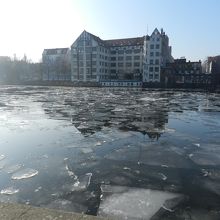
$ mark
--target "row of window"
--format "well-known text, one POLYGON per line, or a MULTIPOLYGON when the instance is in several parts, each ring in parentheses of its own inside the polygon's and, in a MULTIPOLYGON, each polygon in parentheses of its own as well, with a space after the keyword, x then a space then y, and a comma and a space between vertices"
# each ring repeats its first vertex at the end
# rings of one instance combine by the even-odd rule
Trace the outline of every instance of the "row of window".
POLYGON ((159 72, 159 67, 149 67, 149 72, 159 72))
MULTIPOLYGON (((74 60, 84 60, 84 54, 76 55, 78 54, 73 54, 72 56, 74 60)), ((95 54, 86 54, 85 56, 86 60, 96 59, 97 57, 97 55, 95 54)), ((124 58, 123 56, 119 56, 118 59, 120 61, 125 60, 123 59, 128 60, 132 60, 132 56, 127 56, 124 58)), ((100 54, 99 57, 99 58, 104 60, 108 60, 108 56, 105 56, 100 54)), ((140 56, 134 56, 133 59, 135 60, 139 60, 140 58, 140 56)), ((110 60, 112 61, 116 61, 117 59, 117 57, 111 57, 110 60)))
POLYGON ((119 54, 125 54, 123 53, 127 54, 130 54, 135 53, 136 54, 141 52, 141 49, 133 49, 135 50, 129 49, 130 50, 123 49, 125 50, 113 50, 109 53, 112 54, 113 54, 113 55, 118 53, 119 54))
POLYGON ((157 52, 153 53, 155 52, 150 52, 150 55, 151 57, 156 56, 160 56, 160 52, 157 52))
MULTIPOLYGON (((125 65, 127 67, 131 67, 132 65, 132 63, 130 62, 126 62, 125 65)), ((137 67, 141 66, 140 65, 140 63, 138 62, 134 62, 134 66, 137 67)), ((124 63, 118 63, 118 67, 123 67, 124 65, 124 63)), ((116 67, 116 63, 111 63, 110 67, 111 66, 112 67, 116 67)))
POLYGON ((156 60, 150 59, 150 65, 155 65, 153 64, 158 65, 159 65, 159 59, 154 59, 156 60))
POLYGON ((160 45, 159 44, 153 45, 155 44, 151 44, 150 47, 150 49, 159 49, 160 47, 160 45))
MULTIPOLYGON (((124 57, 122 56, 118 56, 120 57, 113 57, 112 56, 110 60, 112 61, 116 61, 117 59, 118 58, 119 61, 123 61, 124 59, 124 57)), ((126 55, 125 60, 132 60, 132 56, 127 56, 126 55)), ((135 60, 139 60, 140 58, 140 56, 134 56, 133 59, 135 60)))
POLYGON ((133 82, 135 83, 131 82, 103 82, 102 85, 105 86, 140 86, 143 84, 140 82, 133 82))
POLYGON ((149 74, 149 78, 151 81, 154 77, 154 79, 159 79, 159 74, 149 74))
POLYGON ((115 70, 117 69, 111 69, 110 72, 112 74, 116 74, 117 73, 118 74, 123 73, 123 74, 127 72, 131 73, 131 71, 134 75, 139 74, 142 72, 141 69, 136 69, 130 70, 130 69, 127 71, 123 70, 125 69, 121 69, 115 70))

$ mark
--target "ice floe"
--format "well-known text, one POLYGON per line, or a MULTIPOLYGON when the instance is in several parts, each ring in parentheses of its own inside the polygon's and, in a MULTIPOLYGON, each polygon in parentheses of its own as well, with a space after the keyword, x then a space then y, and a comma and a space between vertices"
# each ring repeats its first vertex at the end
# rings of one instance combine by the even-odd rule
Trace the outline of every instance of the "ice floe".
POLYGON ((179 204, 183 201, 184 197, 183 195, 162 191, 147 189, 134 188, 128 187, 116 186, 102 185, 101 189, 103 194, 102 200, 99 208, 98 215, 100 216, 119 219, 127 219, 131 220, 136 219, 136 220, 143 219, 147 220, 152 218, 154 216, 159 213, 159 214, 164 211, 171 211, 179 204))
POLYGON ((1 194, 10 195, 20 192, 18 191, 20 190, 12 187, 7 187, 9 188, 2 189, 0 192, 1 194))
POLYGON ((13 174, 11 178, 15 180, 24 179, 32 177, 37 175, 38 173, 38 171, 34 169, 29 168, 25 168, 25 169, 19 171, 13 174))

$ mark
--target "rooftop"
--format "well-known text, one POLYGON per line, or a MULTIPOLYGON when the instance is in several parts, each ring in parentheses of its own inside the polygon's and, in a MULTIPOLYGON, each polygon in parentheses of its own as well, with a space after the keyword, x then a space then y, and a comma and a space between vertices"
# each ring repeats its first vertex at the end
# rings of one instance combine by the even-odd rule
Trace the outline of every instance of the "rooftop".
POLYGON ((113 46, 127 46, 131 45, 134 46, 143 45, 144 43, 144 37, 138 37, 134 38, 128 38, 118 39, 106 40, 104 41, 107 45, 112 47, 113 46))

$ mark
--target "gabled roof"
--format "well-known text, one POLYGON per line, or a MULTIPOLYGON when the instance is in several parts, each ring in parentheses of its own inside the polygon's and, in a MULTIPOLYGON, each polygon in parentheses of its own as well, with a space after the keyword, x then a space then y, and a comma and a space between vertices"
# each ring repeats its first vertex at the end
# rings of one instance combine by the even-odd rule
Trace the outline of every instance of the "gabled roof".
POLYGON ((80 36, 85 33, 90 35, 99 45, 107 47, 122 46, 134 46, 143 45, 145 37, 149 38, 149 36, 138 37, 134 38, 130 38, 116 39, 107 40, 103 40, 97 36, 90 33, 84 30, 81 34, 80 36))
POLYGON ((87 33, 91 35, 95 41, 97 41, 100 45, 105 46, 105 41, 100 38, 99 37, 88 32, 87 33))
POLYGON ((54 55, 58 54, 58 51, 60 51, 59 55, 60 54, 66 54, 68 52, 69 48, 53 48, 51 49, 44 49, 44 54, 47 55, 54 55))
POLYGON ((156 27, 152 33, 152 35, 154 35, 159 34, 160 36, 160 33, 156 27))

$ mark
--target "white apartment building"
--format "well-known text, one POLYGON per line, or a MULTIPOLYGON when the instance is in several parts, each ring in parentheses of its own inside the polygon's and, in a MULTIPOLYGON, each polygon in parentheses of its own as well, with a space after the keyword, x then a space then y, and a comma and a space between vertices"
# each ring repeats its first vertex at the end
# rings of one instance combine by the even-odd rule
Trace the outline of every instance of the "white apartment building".
POLYGON ((144 64, 143 70, 144 68, 143 78, 143 82, 160 82, 160 78, 161 68, 165 67, 166 63, 170 63, 174 60, 171 54, 171 46, 169 46, 169 39, 167 35, 165 35, 165 33, 162 28, 160 33, 157 28, 156 28, 151 35, 152 36, 147 36, 145 37, 144 48, 144 59, 143 66, 144 64))
POLYGON ((99 82, 103 85, 126 85, 122 82, 126 82, 130 85, 139 85, 139 82, 160 82, 160 73, 161 69, 166 63, 172 61, 171 51, 171 47, 169 47, 169 40, 162 29, 160 33, 156 28, 150 37, 148 35, 141 37, 120 39, 108 40, 103 40, 93 34, 83 31, 82 33, 71 46, 71 80, 74 82, 99 82))

